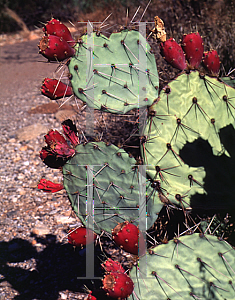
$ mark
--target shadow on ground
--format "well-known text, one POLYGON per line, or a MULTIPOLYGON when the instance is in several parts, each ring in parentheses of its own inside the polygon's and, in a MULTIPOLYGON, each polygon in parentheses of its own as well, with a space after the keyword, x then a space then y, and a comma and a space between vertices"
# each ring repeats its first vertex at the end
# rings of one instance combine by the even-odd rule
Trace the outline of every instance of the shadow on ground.
MULTIPOLYGON (((64 244, 57 242, 55 235, 50 235, 44 239, 36 238, 38 242, 46 244, 46 248, 42 252, 37 252, 35 248, 28 241, 21 239, 14 239, 8 242, 0 242, 0 282, 7 281, 19 294, 13 299, 18 300, 46 299, 55 300, 59 299, 59 292, 67 290, 74 292, 85 292, 84 286, 86 285, 90 290, 99 289, 101 282, 100 278, 96 280, 84 279, 77 279, 77 277, 86 277, 86 253, 85 249, 74 248, 69 244, 64 244), (24 262, 33 258, 37 265, 28 269, 24 269, 24 262)), ((95 249, 95 261, 94 272, 95 276, 100 277, 104 275, 100 265, 100 258, 103 258, 98 245, 95 249)), ((104 294, 101 299, 105 299, 104 294)))

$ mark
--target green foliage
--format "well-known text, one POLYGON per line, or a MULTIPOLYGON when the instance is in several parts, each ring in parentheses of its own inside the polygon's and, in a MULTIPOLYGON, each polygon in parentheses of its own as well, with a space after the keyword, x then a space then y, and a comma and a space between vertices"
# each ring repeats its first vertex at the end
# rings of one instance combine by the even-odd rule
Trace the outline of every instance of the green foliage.
MULTIPOLYGON (((101 229, 111 232, 118 222, 122 222, 126 220, 131 221, 138 226, 140 209, 146 210, 146 204, 142 208, 139 204, 140 190, 139 191, 140 175, 135 159, 131 157, 123 150, 112 145, 108 145, 103 142, 94 143, 92 142, 85 145, 81 144, 76 147, 76 155, 71 158, 63 167, 64 185, 70 199, 73 209, 84 223, 86 219, 87 215, 86 203, 88 195, 87 180, 87 173, 90 169, 92 176, 94 207, 94 223, 95 231, 99 233, 101 229)), ((153 224, 162 205, 158 199, 154 199, 154 195, 151 188, 147 192, 150 197, 147 197, 147 210, 148 214, 147 223, 148 228, 153 224)), ((142 178, 145 186, 145 177, 142 178)))
POLYGON ((75 95, 86 103, 91 107, 115 113, 125 113, 132 109, 152 104, 158 93, 159 80, 154 55, 149 52, 150 47, 143 36, 137 31, 132 31, 124 30, 121 32, 112 34, 109 39, 101 34, 93 33, 93 36, 84 35, 76 47, 76 55, 71 60, 69 66, 71 77, 71 82, 75 95), (92 41, 94 45, 92 54, 92 41), (141 62, 141 54, 144 58, 141 62))
POLYGON ((223 300, 233 300, 235 296, 234 284, 235 276, 235 251, 229 244, 222 240, 217 239, 217 237, 209 235, 201 235, 196 233, 191 235, 177 238, 171 241, 167 244, 160 245, 150 250, 149 253, 142 257, 139 264, 140 268, 134 267, 131 272, 131 277, 135 285, 135 293, 138 299, 161 300, 166 299, 177 300, 181 299, 188 300, 192 299, 223 300))
POLYGON ((186 207, 190 206, 197 209, 213 210, 234 208, 235 204, 233 200, 234 190, 234 149, 235 137, 234 133, 235 117, 235 90, 228 85, 214 78, 209 77, 192 70, 190 74, 185 73, 180 75, 161 91, 158 101, 150 109, 148 123, 145 130, 146 142, 142 146, 144 161, 148 168, 147 173, 152 179, 161 183, 161 193, 165 194, 172 203, 180 203, 186 207))

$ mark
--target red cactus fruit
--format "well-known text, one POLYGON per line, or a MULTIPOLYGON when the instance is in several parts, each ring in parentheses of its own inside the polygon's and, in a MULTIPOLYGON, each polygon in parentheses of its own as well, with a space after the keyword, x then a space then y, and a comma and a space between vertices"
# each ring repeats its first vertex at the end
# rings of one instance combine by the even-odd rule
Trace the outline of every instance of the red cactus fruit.
POLYGON ((92 295, 92 291, 91 290, 87 298, 85 299, 88 300, 97 300, 97 298, 96 297, 92 295))
POLYGON ((44 36, 41 40, 38 46, 39 48, 39 53, 43 55, 45 57, 50 61, 62 61, 68 58, 73 56, 75 54, 75 50, 61 37, 60 37, 53 35, 47 35, 49 36, 44 36))
POLYGON ((62 157, 68 158, 74 155, 75 154, 75 150, 69 147, 69 146, 67 142, 63 136, 56 130, 50 130, 45 137, 45 141, 48 145, 52 153, 56 154, 57 156, 62 157))
POLYGON ((114 261, 110 258, 109 258, 104 262, 105 263, 101 265, 105 270, 108 274, 110 272, 125 273, 125 270, 124 269, 120 263, 116 261, 114 261))
POLYGON ((58 143, 66 143, 66 141, 64 137, 56 130, 51 129, 44 137, 45 138, 45 142, 51 147, 58 143))
POLYGON ((118 245, 126 251, 135 255, 142 255, 145 248, 144 246, 145 244, 143 236, 140 232, 137 226, 127 221, 120 223, 112 230, 112 234, 113 238, 117 245, 118 245), (140 254, 139 252, 138 250, 140 250, 140 254))
POLYGON ((191 33, 183 36, 182 43, 182 47, 186 55, 186 58, 191 68, 198 68, 202 59, 203 54, 204 50, 204 46, 203 41, 199 33, 198 32, 196 33, 191 33))
POLYGON ((103 280, 103 288, 107 293, 107 295, 113 298, 118 299, 125 299, 131 295, 134 289, 134 285, 132 280, 131 279, 128 275, 123 273, 112 272, 110 273, 105 275, 104 279, 103 280))
POLYGON ((73 245, 76 246, 82 247, 83 246, 91 243, 96 239, 97 235, 96 233, 95 233, 90 229, 84 227, 80 227, 74 230, 71 230, 67 233, 69 233, 68 238, 68 242, 73 245), (87 235, 88 237, 88 243, 87 242, 87 235))
POLYGON ((185 60, 185 56, 183 50, 179 44, 172 38, 170 38, 164 42, 160 43, 160 50, 161 54, 165 60, 169 63, 174 67, 180 70, 182 70, 186 69, 187 65, 185 60))
POLYGON ((40 189, 44 191, 45 192, 49 192, 54 193, 59 191, 63 189, 64 189, 64 188, 63 184, 60 184, 52 182, 43 178, 42 178, 38 184, 38 189, 40 189))
POLYGON ((75 146, 79 144, 79 139, 77 135, 77 129, 74 123, 69 119, 68 119, 64 121, 63 120, 62 125, 64 133, 68 139, 69 139, 73 146, 75 146))
POLYGON ((69 30, 66 25, 65 25, 61 22, 60 21, 53 18, 44 26, 43 30, 48 36, 48 34, 53 35, 60 37, 61 37, 67 42, 68 42, 71 47, 75 45, 75 42, 71 35, 70 31, 69 30))
POLYGON ((73 93, 72 88, 69 86, 56 79, 45 78, 41 87, 41 90, 42 94, 48 97, 52 100, 59 99, 64 97, 71 96, 73 93))
POLYGON ((204 53, 204 57, 203 62, 204 65, 211 74, 211 75, 215 76, 217 76, 219 75, 220 65, 220 61, 219 56, 216 50, 211 50, 209 51, 204 53))

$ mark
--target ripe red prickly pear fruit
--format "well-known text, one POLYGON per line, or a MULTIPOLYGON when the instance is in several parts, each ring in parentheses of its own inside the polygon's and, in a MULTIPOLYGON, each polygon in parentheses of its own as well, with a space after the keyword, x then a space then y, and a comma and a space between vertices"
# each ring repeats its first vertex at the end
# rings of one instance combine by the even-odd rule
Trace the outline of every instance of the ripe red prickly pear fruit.
POLYGON ((204 57, 203 62, 204 65, 211 74, 211 75, 215 76, 217 76, 219 75, 220 65, 220 61, 219 56, 216 50, 211 50, 209 51, 204 53, 204 57))
POLYGON ((134 289, 134 284, 130 277, 128 275, 123 273, 112 272, 110 273, 105 275, 104 279, 103 280, 103 289, 107 292, 108 296, 109 296, 116 299, 125 299, 131 295, 134 289))
POLYGON ((97 235, 97 234, 92 231, 92 230, 85 227, 80 227, 74 230, 71 230, 67 233, 69 233, 68 238, 68 242, 72 245, 81 247, 87 244, 87 239, 86 237, 88 236, 89 243, 91 243, 96 239, 97 235))
POLYGON ((68 58, 73 56, 75 54, 75 50, 61 37, 60 37, 53 35, 47 35, 49 36, 44 36, 41 40, 38 46, 39 48, 39 53, 43 55, 45 57, 50 61, 62 61, 68 58))
POLYGON ((161 54, 165 60, 169 63, 174 67, 180 70, 182 70, 186 69, 187 65, 185 60, 185 56, 183 50, 179 44, 172 38, 170 38, 164 42, 160 43, 160 50, 161 54))
POLYGON ((108 274, 110 272, 125 273, 125 271, 121 264, 119 263, 120 262, 114 261, 110 258, 109 258, 100 266, 102 266, 108 274))
POLYGON ((41 87, 41 90, 42 94, 48 97, 52 100, 59 99, 64 97, 71 96, 73 93, 72 88, 69 86, 56 79, 45 78, 41 87))
POLYGON ((112 231, 113 240, 115 241, 117 245, 118 245, 126 251, 132 254, 137 255, 141 255, 145 253, 142 253, 145 248, 144 245, 144 239, 137 226, 127 221, 124 222, 119 224, 112 230, 112 231), (139 254, 139 250, 140 248, 140 252, 139 254))
POLYGON ((60 37, 62 37, 71 47, 75 45, 75 42, 71 35, 70 31, 69 30, 66 25, 65 25, 61 22, 60 21, 53 18, 44 26, 43 30, 46 34, 47 35, 54 35, 60 37))
POLYGON ((182 47, 186 55, 186 58, 191 68, 198 68, 202 59, 203 54, 204 50, 204 44, 202 39, 199 33, 198 32, 196 33, 191 33, 183 36, 182 43, 182 47))

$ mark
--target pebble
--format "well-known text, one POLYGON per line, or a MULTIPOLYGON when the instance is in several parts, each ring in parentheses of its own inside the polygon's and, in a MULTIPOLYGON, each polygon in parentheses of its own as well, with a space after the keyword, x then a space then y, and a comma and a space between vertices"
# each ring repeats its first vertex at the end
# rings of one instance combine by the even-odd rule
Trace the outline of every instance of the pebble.
POLYGON ((61 299, 66 300, 64 299, 68 299, 66 294, 65 294, 61 292, 60 291, 60 295, 61 299))
POLYGON ((71 217, 66 216, 57 214, 58 215, 54 215, 54 219, 57 224, 66 224, 75 223, 76 221, 76 219, 71 217))
POLYGON ((32 231, 33 234, 40 236, 45 235, 50 233, 50 228, 46 227, 48 226, 42 225, 36 225, 32 231))

